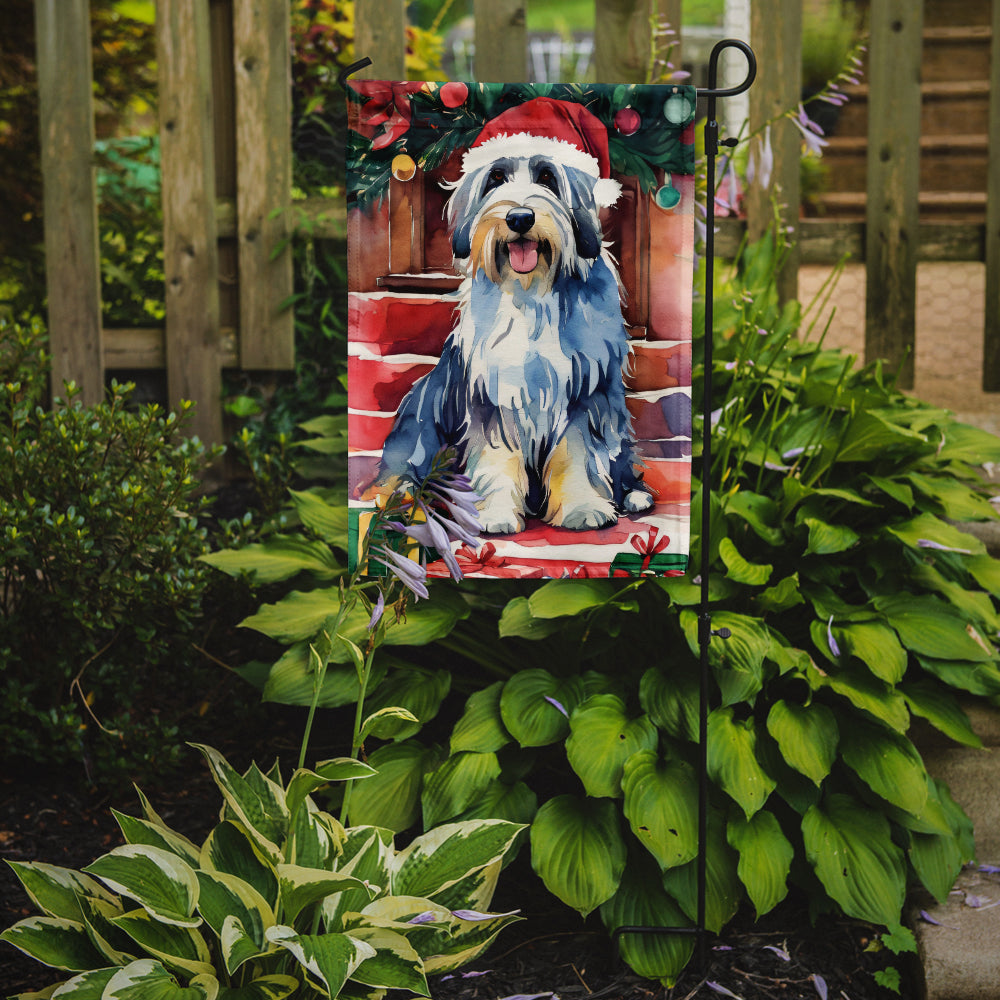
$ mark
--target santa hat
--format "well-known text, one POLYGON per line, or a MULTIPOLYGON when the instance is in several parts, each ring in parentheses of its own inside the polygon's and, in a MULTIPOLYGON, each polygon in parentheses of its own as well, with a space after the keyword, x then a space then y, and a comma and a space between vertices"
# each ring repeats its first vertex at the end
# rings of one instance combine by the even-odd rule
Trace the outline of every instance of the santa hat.
POLYGON ((486 165, 501 157, 545 155, 566 166, 576 168, 596 179, 594 197, 599 208, 615 204, 621 192, 621 185, 610 177, 610 161, 607 129, 596 116, 580 104, 543 97, 539 97, 509 109, 487 122, 463 159, 463 170, 468 172, 486 165))

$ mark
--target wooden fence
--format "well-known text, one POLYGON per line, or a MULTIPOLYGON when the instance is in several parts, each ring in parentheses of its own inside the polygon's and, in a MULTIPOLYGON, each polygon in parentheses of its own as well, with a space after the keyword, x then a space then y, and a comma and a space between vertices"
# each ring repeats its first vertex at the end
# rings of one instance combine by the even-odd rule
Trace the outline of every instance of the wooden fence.
MULTIPOLYGON (((222 441, 221 369, 276 371, 293 366, 292 315, 282 305, 292 291, 291 253, 284 246, 291 233, 289 0, 157 0, 157 17, 166 286, 165 329, 109 330, 101 326, 87 0, 36 0, 50 328, 54 386, 73 378, 87 401, 100 399, 108 369, 166 369, 169 401, 189 398, 198 402, 196 433, 206 441, 222 441)), ((858 222, 785 218, 799 239, 781 280, 783 295, 794 296, 799 262, 835 262, 847 251, 867 268, 866 357, 884 357, 895 365, 911 351, 903 382, 912 381, 918 260, 986 261, 984 389, 1000 391, 1000 43, 1000 0, 993 0, 988 191, 985 223, 921 223, 918 213, 920 66, 923 3, 916 0, 870 0, 867 215, 858 222)), ((751 30, 760 72, 750 95, 751 128, 799 102, 802 0, 753 0, 751 30)), ((594 72, 598 81, 642 81, 650 55, 650 16, 681 26, 681 0, 595 0, 594 72)), ((480 79, 515 80, 527 77, 525 0, 474 0, 476 72, 480 79)), ((731 252, 746 225, 756 235, 772 217, 771 197, 798 206, 800 136, 786 120, 774 129, 775 169, 768 190, 749 190, 746 223, 727 219, 717 242, 719 253, 731 252)), ((404 77, 405 0, 355 0, 356 52, 374 59, 368 75, 384 79, 404 77)), ((314 235, 343 236, 343 203, 309 203, 300 209, 315 220, 314 235)))

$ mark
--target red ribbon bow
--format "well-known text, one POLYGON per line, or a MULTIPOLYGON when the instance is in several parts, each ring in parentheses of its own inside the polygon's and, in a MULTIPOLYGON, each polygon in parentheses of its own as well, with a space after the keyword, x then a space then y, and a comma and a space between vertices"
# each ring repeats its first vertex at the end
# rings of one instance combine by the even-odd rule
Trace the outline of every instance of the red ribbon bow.
POLYGON ((645 573, 648 569, 653 555, 663 552, 668 546, 670 541, 669 536, 664 535, 658 542, 659 529, 650 525, 648 536, 644 538, 639 535, 634 535, 629 538, 630 543, 643 558, 639 573, 645 573))

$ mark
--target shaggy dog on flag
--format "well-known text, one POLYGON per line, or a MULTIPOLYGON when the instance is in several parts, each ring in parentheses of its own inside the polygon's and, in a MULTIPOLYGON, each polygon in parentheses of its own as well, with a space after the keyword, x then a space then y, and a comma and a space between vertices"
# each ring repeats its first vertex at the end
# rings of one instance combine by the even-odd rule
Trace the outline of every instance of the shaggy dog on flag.
POLYGON ((622 317, 617 269, 604 245, 598 209, 615 203, 621 186, 611 178, 605 125, 581 105, 539 97, 491 119, 464 157, 462 173, 445 208, 456 265, 465 277, 459 292, 458 322, 444 344, 441 360, 403 399, 383 452, 380 475, 382 485, 422 480, 439 449, 454 445, 477 494, 484 533, 511 533, 523 530, 526 516, 538 516, 551 525, 572 529, 596 529, 615 524, 620 513, 639 513, 651 507, 654 499, 642 483, 621 376, 628 359, 628 340, 622 317))

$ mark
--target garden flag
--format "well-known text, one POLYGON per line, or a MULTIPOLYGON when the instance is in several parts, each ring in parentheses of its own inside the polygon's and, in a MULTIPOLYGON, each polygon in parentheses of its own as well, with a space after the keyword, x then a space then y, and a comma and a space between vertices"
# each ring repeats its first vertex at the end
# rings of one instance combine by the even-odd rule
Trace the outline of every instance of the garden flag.
MULTIPOLYGON (((354 561, 373 509, 395 488, 422 481, 442 448, 453 448, 476 493, 482 532, 479 546, 451 543, 463 574, 478 577, 611 577, 685 572, 689 540, 691 431, 691 321, 694 199, 693 88, 674 85, 557 85, 351 81, 348 89, 349 363, 349 501, 354 561)), ((439 552, 421 550, 429 575, 446 574, 439 552)))

